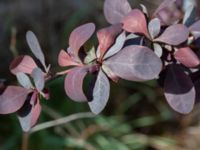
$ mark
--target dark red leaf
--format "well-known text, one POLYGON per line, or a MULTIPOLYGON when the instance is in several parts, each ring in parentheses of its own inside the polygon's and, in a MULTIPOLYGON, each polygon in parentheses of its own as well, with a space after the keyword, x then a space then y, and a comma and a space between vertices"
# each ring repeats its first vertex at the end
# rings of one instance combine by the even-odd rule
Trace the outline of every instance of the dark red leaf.
POLYGON ((93 99, 90 103, 89 101, 89 106, 91 110, 94 114, 99 114, 105 107, 108 101, 110 92, 110 84, 108 79, 105 74, 104 74, 102 70, 100 70, 98 74, 97 78, 93 91, 93 99))
POLYGON ((5 89, 4 93, 0 96, 0 114, 6 114, 13 113, 20 109, 23 105, 26 99, 28 94, 30 91, 24 88, 16 86, 9 86, 5 89))
POLYGON ((175 56, 176 60, 177 60, 181 63, 187 67, 196 67, 200 65, 200 61, 198 57, 193 51, 192 49, 188 47, 183 47, 185 48, 180 48, 175 54, 175 56))
POLYGON ((105 53, 108 49, 110 47, 113 45, 117 36, 122 30, 121 25, 119 24, 115 25, 113 25, 109 27, 105 28, 102 29, 97 32, 97 36, 99 43, 99 45, 97 53, 99 58, 102 58, 105 53))
POLYGON ((123 25, 123 29, 127 31, 127 32, 136 33, 141 33, 148 37, 149 39, 149 36, 147 28, 147 24, 145 16, 142 11, 141 11, 138 9, 134 9, 125 17, 124 17, 122 21, 123 25))
POLYGON ((120 23, 124 16, 125 16, 132 10, 130 5, 128 1, 126 0, 105 0, 104 7, 104 14, 107 21, 111 24, 116 24, 120 23))
POLYGON ((189 76, 185 74, 183 69, 182 69, 180 65, 172 64, 167 67, 166 77, 164 83, 164 88, 165 96, 170 106, 176 111, 183 114, 187 114, 191 112, 193 108, 195 100, 195 90, 192 81, 189 76))
POLYGON ((67 95, 73 100, 79 102, 83 102, 87 101, 87 99, 83 91, 83 81, 86 75, 87 75, 88 69, 87 67, 78 67, 76 68, 71 70, 68 74, 65 79, 65 90, 67 95))
POLYGON ((122 78, 123 79, 134 81, 144 81, 153 79, 157 78, 162 68, 162 63, 160 59, 155 54, 152 50, 147 47, 134 45, 132 46, 128 46, 126 47, 118 53, 104 62, 102 63, 111 69, 113 73, 122 78))
POLYGON ((74 56, 77 60, 78 57, 78 54, 81 47, 82 46, 86 43, 87 39, 88 41, 89 39, 93 34, 95 30, 95 25, 92 23, 88 23, 83 25, 82 25, 73 30, 71 34, 70 33, 69 42, 69 46, 68 53, 74 55, 74 56))
POLYGON ((37 122, 39 118, 41 111, 41 107, 38 97, 37 93, 33 93, 31 97, 31 99, 27 100, 26 101, 22 108, 17 112, 19 121, 20 121, 21 126, 24 132, 28 132, 37 122))
POLYGON ((188 39, 189 34, 189 30, 188 29, 185 25, 179 24, 174 24, 176 25, 172 25, 167 28, 163 33, 161 36, 154 40, 154 41, 159 42, 160 42, 172 45, 178 45, 184 42, 188 39))
POLYGON ((24 73, 31 74, 32 70, 37 67, 36 63, 34 61, 30 56, 26 55, 22 56, 19 56, 14 59, 11 63, 9 68, 12 73, 16 75, 16 73, 22 72, 24 73))

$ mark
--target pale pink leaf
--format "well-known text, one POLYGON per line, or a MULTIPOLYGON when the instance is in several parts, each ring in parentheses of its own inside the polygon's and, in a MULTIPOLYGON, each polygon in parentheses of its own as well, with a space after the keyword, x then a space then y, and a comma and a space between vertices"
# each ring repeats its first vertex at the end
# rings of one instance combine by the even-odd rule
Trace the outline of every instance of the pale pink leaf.
POLYGON ((149 38, 149 36, 147 28, 147 24, 145 16, 142 11, 141 11, 138 9, 133 9, 129 14, 122 19, 123 27, 124 30, 128 32, 135 33, 139 33, 143 34, 147 37, 149 38))
POLYGON ((97 32, 97 36, 99 43, 98 51, 97 52, 97 56, 100 58, 102 58, 105 53, 114 43, 117 36, 122 30, 121 25, 119 24, 115 25, 113 25, 109 27, 104 28, 100 30, 97 32))
POLYGON ((20 109, 23 105, 26 99, 29 92, 30 91, 26 89, 21 87, 15 86, 8 86, 0 97, 0 114, 6 114, 13 113, 20 109))
POLYGON ((41 111, 41 107, 38 97, 37 93, 33 93, 30 99, 26 101, 22 108, 17 112, 19 121, 20 121, 20 124, 24 132, 26 132, 30 131, 30 130, 37 122, 39 118, 41 111), (33 102, 35 103, 30 103, 33 102))
POLYGON ((19 56, 14 59, 11 63, 9 67, 10 71, 14 74, 16 75, 17 73, 21 72, 29 74, 31 74, 32 70, 37 67, 36 63, 34 61, 30 56, 26 55, 22 56, 19 56))
POLYGON ((194 35, 195 39, 198 39, 200 36, 200 20, 199 20, 193 24, 189 27, 189 29, 192 33, 194 35))
POLYGON ((153 41, 160 42, 172 45, 178 45, 184 42, 188 39, 189 34, 189 30, 188 29, 185 25, 179 24, 174 24, 176 25, 172 25, 167 28, 161 35, 162 36, 160 36, 153 41))
POLYGON ((95 25, 92 23, 88 23, 83 25, 82 25, 73 30, 71 34, 70 33, 69 42, 69 48, 68 50, 69 54, 73 54, 77 59, 78 55, 80 49, 89 39, 93 34, 95 30, 95 25))
POLYGON ((83 81, 87 74, 88 70, 86 67, 78 67, 76 68, 71 70, 67 75, 65 79, 65 84, 64 82, 65 86, 64 84, 66 94, 73 100, 79 102, 83 102, 87 101, 87 99, 83 91, 83 81))
POLYGON ((111 24, 117 24, 121 22, 121 21, 132 9, 128 1, 126 0, 105 0, 104 5, 104 14, 107 21, 111 24))
POLYGON ((157 78, 162 68, 162 63, 159 57, 157 57, 153 51, 147 47, 142 46, 132 45, 133 46, 128 46, 121 50, 120 52, 103 62, 103 64, 110 68, 113 73, 117 76, 123 79, 134 81, 142 81, 151 80, 157 78))
POLYGON ((80 65, 78 63, 73 60, 65 50, 61 50, 58 57, 58 64, 63 67, 72 66, 80 65))
POLYGON ((185 74, 183 69, 182 69, 180 65, 172 64, 167 67, 166 76, 164 83, 164 90, 166 99, 170 106, 176 111, 183 114, 187 114, 191 112, 194 106, 195 100, 195 89, 192 81, 189 76, 185 74))
POLYGON ((31 75, 33 79, 36 89, 41 92, 43 90, 45 83, 45 79, 44 75, 45 75, 43 71, 39 68, 35 68, 32 72, 31 75))
POLYGON ((109 81, 107 77, 103 72, 104 71, 100 70, 97 77, 93 91, 93 97, 92 101, 88 103, 91 110, 94 114, 99 114, 105 107, 108 101, 110 92, 110 85, 109 81))
POLYGON ((45 68, 47 68, 45 64, 45 60, 44 55, 41 49, 40 45, 36 36, 32 31, 28 31, 26 34, 26 39, 29 46, 32 52, 35 56, 41 63, 44 67, 45 68))
POLYGON ((181 63, 187 67, 196 67, 200 65, 200 61, 198 57, 193 51, 192 49, 188 47, 186 47, 182 48, 178 49, 178 50, 175 54, 175 56, 176 60, 177 60, 181 63))

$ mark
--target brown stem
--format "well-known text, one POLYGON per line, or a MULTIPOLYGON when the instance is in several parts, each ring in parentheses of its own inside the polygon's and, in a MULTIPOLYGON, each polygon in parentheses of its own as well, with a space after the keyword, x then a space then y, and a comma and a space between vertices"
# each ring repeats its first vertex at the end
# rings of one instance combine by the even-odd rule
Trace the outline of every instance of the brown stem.
POLYGON ((28 150, 29 134, 30 133, 23 133, 22 138, 22 143, 21 150, 28 150))

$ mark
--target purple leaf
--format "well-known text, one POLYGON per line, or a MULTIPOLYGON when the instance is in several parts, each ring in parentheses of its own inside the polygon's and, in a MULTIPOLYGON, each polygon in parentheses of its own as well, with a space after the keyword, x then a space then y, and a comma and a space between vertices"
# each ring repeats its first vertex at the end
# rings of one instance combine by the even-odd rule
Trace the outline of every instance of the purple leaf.
POLYGON ((181 63, 187 67, 192 68, 192 67, 196 67, 200 65, 200 61, 197 55, 193 52, 191 48, 187 47, 182 48, 178 49, 178 50, 175 54, 175 56, 176 60, 177 60, 181 63))
POLYGON ((195 100, 195 91, 194 86, 190 77, 186 75, 180 65, 172 64, 167 67, 166 77, 164 83, 164 90, 167 101, 172 108, 176 111, 183 114, 187 114, 191 112, 193 108, 195 100))
POLYGON ((75 69, 71 70, 68 74, 65 79, 65 90, 67 95, 73 100, 79 102, 83 102, 87 101, 87 99, 83 91, 83 81, 86 75, 87 75, 88 69, 87 67, 76 67, 75 69))
POLYGON ((78 59, 78 54, 81 47, 82 46, 86 43, 87 39, 88 41, 89 39, 93 34, 95 30, 95 25, 92 23, 88 23, 83 25, 82 25, 73 30, 71 34, 70 33, 69 42, 69 46, 68 53, 72 55, 74 55, 75 59, 78 59))
POLYGON ((173 4, 177 1, 175 0, 163 0, 163 1, 156 10, 153 15, 154 16, 155 16, 162 10, 168 7, 171 7, 169 6, 173 4))
POLYGON ((160 34, 161 27, 160 20, 157 18, 152 19, 149 23, 148 26, 149 33, 152 39, 154 39, 157 35, 158 37, 159 32, 160 34))
POLYGON ((123 47, 126 40, 126 32, 122 32, 117 38, 114 45, 108 50, 103 58, 104 59, 106 59, 114 55, 120 51, 123 47))
POLYGON ((160 42, 172 45, 178 45, 184 42, 188 39, 189 33, 189 31, 187 27, 181 24, 174 24, 176 25, 172 25, 167 28, 161 36, 154 40, 154 41, 159 42, 160 42))
POLYGON ((21 87, 15 86, 8 86, 0 97, 0 114, 6 114, 13 113, 20 109, 23 105, 26 99, 29 92, 30 91, 26 89, 21 87))
POLYGON ((37 38, 33 32, 32 31, 28 31, 26 34, 26 39, 29 46, 32 52, 35 56, 41 63, 44 67, 45 68, 46 68, 44 55, 42 51, 39 43, 37 38))
POLYGON ((123 25, 123 29, 128 32, 135 33, 141 33, 145 35, 145 36, 149 38, 149 36, 147 28, 147 24, 145 16, 142 11, 141 11, 138 9, 134 9, 125 17, 124 17, 122 21, 123 25))
POLYGON ((28 98, 22 108, 17 112, 19 121, 20 121, 21 126, 24 132, 27 132, 36 124, 41 112, 41 107, 38 97, 37 93, 33 93, 31 97, 32 98, 28 100, 28 98), (33 102, 35 103, 30 103, 33 102))
POLYGON ((177 7, 175 4, 175 1, 177 0, 164 0, 155 12, 154 11, 153 17, 156 17, 160 19, 161 23, 161 25, 170 25, 175 23, 179 20, 182 19, 182 13, 177 7))
POLYGON ((124 17, 132 10, 130 5, 128 1, 126 0, 105 0, 104 7, 104 14, 107 21, 111 24, 116 24, 120 23, 123 18, 124 17))
POLYGON ((80 64, 76 62, 69 56, 69 55, 65 50, 61 50, 58 57, 58 64, 63 67, 72 66, 76 66, 80 64))
POLYGON ((93 99, 92 101, 88 103, 91 110, 94 114, 99 114, 105 107, 108 101, 110 92, 110 84, 108 79, 105 74, 104 74, 102 70, 100 70, 98 74, 97 78, 93 91, 93 99))
POLYGON ((34 61, 30 56, 25 55, 23 56, 19 56, 14 59, 11 63, 9 67, 10 71, 14 74, 16 75, 17 73, 21 72, 29 74, 31 74, 32 70, 37 67, 36 63, 34 61))
POLYGON ((102 58, 105 53, 108 49, 109 48, 114 44, 116 37, 122 30, 121 25, 119 24, 115 25, 113 25, 109 27, 105 28, 102 29, 97 32, 97 36, 99 43, 97 54, 98 58, 102 58))
POLYGON ((45 79, 44 74, 45 76, 44 72, 41 72, 43 71, 39 68, 35 68, 32 72, 31 76, 32 76, 36 89, 40 92, 43 90, 45 82, 45 79))
POLYGON ((30 78, 24 73, 20 72, 16 74, 17 79, 21 86, 22 85, 24 88, 29 89, 33 88, 33 86, 30 80, 30 78))
POLYGON ((189 27, 189 29, 192 33, 194 35, 195 39, 198 39, 200 36, 200 20, 199 20, 193 24, 189 27))
POLYGON ((128 46, 126 47, 118 53, 104 62, 102 63, 105 65, 110 68, 113 72, 115 74, 123 79, 134 81, 144 81, 153 79, 157 78, 162 68, 162 63, 160 59, 156 56, 152 50, 147 47, 134 45, 132 46, 128 46))

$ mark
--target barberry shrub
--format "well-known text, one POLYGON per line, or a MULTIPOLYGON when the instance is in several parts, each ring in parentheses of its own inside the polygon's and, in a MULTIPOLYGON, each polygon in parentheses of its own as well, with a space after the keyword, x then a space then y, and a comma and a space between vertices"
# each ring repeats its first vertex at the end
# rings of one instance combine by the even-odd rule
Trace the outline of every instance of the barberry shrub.
MULTIPOLYGON (((199 44, 200 32, 200 20, 198 20, 195 3, 186 1, 170 0, 164 0, 158 8, 151 14, 150 14, 145 6, 141 4, 141 9, 135 8, 133 10, 127 0, 105 0, 104 7, 104 11, 105 17, 110 25, 95 32, 95 23, 87 23, 78 27, 71 32, 69 39, 69 45, 67 50, 61 50, 58 56, 58 64, 66 70, 55 74, 65 76, 64 87, 66 94, 73 100, 77 102, 87 102, 91 111, 95 114, 101 113, 108 101, 110 93, 110 82, 117 82, 121 79, 132 81, 141 82, 151 80, 157 80, 163 91, 168 104, 176 111, 182 114, 187 114, 191 112, 195 103, 200 97, 200 77, 199 79, 200 72, 199 68, 200 64, 200 48, 199 44), (98 40, 98 45, 87 47, 86 43, 94 34, 98 40), (88 74, 92 74, 95 78, 92 78, 88 88, 83 90, 84 80, 88 74)), ((0 114, 8 114, 16 112, 21 125, 24 131, 29 131, 36 123, 39 117, 41 110, 40 99, 42 97, 48 100, 49 96, 45 83, 52 78, 50 65, 46 65, 45 58, 38 41, 33 32, 28 31, 26 35, 27 42, 32 52, 39 61, 41 69, 29 55, 19 56, 12 61, 10 66, 10 70, 16 77, 19 85, 11 85, 3 88, 0 98, 0 114)))

